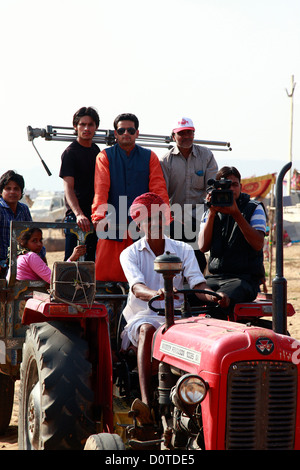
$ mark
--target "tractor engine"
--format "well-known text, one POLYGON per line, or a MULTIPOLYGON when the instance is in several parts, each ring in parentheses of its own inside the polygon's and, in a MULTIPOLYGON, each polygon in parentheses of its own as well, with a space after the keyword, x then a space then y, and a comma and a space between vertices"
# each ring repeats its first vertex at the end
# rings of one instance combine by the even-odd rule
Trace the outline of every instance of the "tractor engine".
POLYGON ((178 320, 168 331, 163 327, 156 333, 153 345, 153 357, 159 361, 159 401, 164 431, 164 443, 167 449, 226 449, 230 450, 247 449, 256 449, 284 450, 298 448, 296 425, 299 419, 297 404, 299 397, 299 364, 295 362, 295 340, 287 336, 277 334, 271 330, 203 317, 193 317, 188 320, 178 320))
POLYGON ((159 385, 158 389, 160 409, 160 414, 164 417, 165 423, 168 423, 168 428, 164 430, 164 447, 176 449, 200 449, 203 445, 202 424, 201 409, 199 405, 206 395, 207 388, 205 383, 198 375, 188 374, 181 375, 181 371, 175 369, 164 363, 160 363, 159 368, 159 385))

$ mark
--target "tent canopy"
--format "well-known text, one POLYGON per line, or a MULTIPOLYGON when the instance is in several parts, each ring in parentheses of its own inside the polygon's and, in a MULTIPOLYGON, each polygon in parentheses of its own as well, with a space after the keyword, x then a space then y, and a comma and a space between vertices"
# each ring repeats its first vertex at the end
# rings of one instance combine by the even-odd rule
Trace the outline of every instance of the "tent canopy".
POLYGON ((267 194, 271 191, 272 186, 276 180, 276 173, 265 175, 264 176, 254 177, 243 179, 241 179, 242 191, 250 195, 250 197, 261 198, 265 198, 267 194))

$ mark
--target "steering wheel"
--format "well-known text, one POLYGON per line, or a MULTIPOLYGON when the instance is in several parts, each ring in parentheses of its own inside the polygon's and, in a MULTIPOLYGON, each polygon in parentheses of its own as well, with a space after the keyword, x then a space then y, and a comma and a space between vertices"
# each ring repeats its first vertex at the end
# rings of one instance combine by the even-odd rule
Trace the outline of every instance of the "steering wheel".
MULTIPOLYGON (((198 289, 184 289, 180 290, 177 290, 175 294, 180 293, 184 294, 184 304, 186 304, 187 300, 186 296, 188 295, 186 294, 198 293, 202 293, 214 296, 215 297, 220 300, 222 297, 217 293, 213 291, 198 289)), ((149 300, 148 304, 150 309, 151 309, 159 315, 164 315, 165 313, 165 309, 159 308, 157 308, 152 305, 154 301, 158 300, 160 296, 161 295, 156 295, 149 300)), ((200 310, 204 310, 206 308, 199 306, 195 306, 197 307, 190 307, 189 306, 188 313, 192 312, 196 312, 200 310)), ((184 310, 180 309, 174 309, 174 313, 178 314, 182 314, 184 310)), ((220 306, 215 304, 214 308, 218 308, 220 306)), ((191 315, 187 315, 185 316, 189 316, 191 315)))

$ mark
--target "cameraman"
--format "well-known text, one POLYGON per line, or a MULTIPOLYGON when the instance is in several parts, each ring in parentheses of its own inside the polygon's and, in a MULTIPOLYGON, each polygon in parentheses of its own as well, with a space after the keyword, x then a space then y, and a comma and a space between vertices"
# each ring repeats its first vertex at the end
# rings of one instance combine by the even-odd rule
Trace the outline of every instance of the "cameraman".
MULTIPOLYGON (((203 217, 198 240, 199 248, 203 253, 210 251, 208 266, 207 286, 216 292, 220 290, 228 295, 230 299, 230 305, 228 311, 224 312, 224 316, 230 313, 236 303, 252 301, 256 298, 261 283, 264 278, 263 255, 264 238, 266 229, 266 216, 263 206, 259 202, 250 200, 250 195, 241 192, 241 175, 235 167, 224 166, 217 172, 216 180, 226 179, 231 181, 230 188, 233 194, 233 203, 229 206, 217 206, 211 205, 203 217)), ((207 203, 210 204, 212 195, 207 193, 207 203)))

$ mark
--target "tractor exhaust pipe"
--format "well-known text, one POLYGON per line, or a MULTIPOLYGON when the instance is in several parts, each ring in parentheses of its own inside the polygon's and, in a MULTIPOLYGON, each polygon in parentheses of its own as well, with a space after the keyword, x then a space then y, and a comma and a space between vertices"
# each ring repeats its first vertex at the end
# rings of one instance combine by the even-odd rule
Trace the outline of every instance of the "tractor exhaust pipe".
POLYGON ((283 180, 285 175, 292 165, 289 161, 281 170, 278 176, 276 186, 276 212, 275 216, 276 230, 276 275, 272 282, 272 301, 273 323, 273 330, 277 333, 287 335, 287 282, 283 275, 283 188, 283 180))

